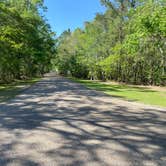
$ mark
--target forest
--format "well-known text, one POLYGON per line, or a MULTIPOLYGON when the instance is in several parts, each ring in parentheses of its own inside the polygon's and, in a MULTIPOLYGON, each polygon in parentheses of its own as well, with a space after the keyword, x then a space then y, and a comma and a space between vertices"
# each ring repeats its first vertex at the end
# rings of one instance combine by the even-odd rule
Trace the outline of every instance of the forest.
POLYGON ((54 63, 59 72, 64 75, 69 75, 74 77, 95 80, 111 80, 133 84, 156 85, 166 85, 166 0, 117 0, 113 1, 107 0, 101 0, 101 4, 105 6, 107 9, 105 13, 97 13, 95 19, 90 22, 85 22, 84 29, 78 28, 71 33, 70 29, 62 33, 58 40, 56 58, 54 59, 54 63))
POLYGON ((43 4, 43 0, 0 0, 0 82, 9 83, 16 79, 20 80, 22 79, 26 79, 38 76, 42 76, 44 73, 48 72, 51 68, 51 60, 55 55, 55 43, 54 34, 51 30, 50 26, 47 22, 44 16, 44 12, 46 9, 43 4))
POLYGON ((101 0, 101 4, 106 7, 105 13, 97 13, 93 21, 85 22, 84 28, 78 28, 73 31, 69 29, 65 31, 57 38, 52 30, 45 17, 44 13, 46 10, 43 0, 0 0, 0 82, 10 82, 16 79, 26 79, 42 75, 56 68, 60 74, 81 78, 95 80, 113 80, 119 82, 123 82, 131 84, 158 85, 166 85, 166 1, 164 0, 101 0))

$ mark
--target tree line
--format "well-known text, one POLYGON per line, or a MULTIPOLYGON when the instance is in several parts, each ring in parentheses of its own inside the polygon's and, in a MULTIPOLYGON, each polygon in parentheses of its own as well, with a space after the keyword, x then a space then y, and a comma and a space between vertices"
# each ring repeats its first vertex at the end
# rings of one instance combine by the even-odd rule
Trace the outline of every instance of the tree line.
POLYGON ((43 0, 0 0, 0 82, 10 82, 16 79, 25 79, 41 75, 46 72, 50 70, 51 66, 51 60, 55 53, 55 45, 54 34, 51 30, 49 25, 46 20, 43 14, 46 9, 43 4, 43 0))
POLYGON ((93 21, 89 22, 85 22, 85 25, 83 29, 78 28, 74 31, 67 30, 59 37, 57 45, 57 54, 54 63, 57 67, 60 73, 65 75, 69 74, 75 77, 82 78, 109 80, 113 80, 127 83, 136 84, 165 85, 166 83, 166 4, 165 0, 113 0, 115 1, 107 0, 101 0, 101 4, 107 8, 106 12, 103 14, 98 13, 93 21))

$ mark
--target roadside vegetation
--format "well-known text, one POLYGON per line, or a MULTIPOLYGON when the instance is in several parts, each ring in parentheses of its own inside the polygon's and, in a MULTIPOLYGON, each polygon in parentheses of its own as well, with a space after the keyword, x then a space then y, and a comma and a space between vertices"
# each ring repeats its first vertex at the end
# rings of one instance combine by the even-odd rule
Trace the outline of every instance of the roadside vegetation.
POLYGON ((12 98, 13 98, 22 91, 32 85, 40 80, 40 78, 33 78, 31 79, 22 81, 20 80, 15 80, 14 82, 7 84, 0 84, 0 103, 3 102, 4 102, 12 98))
POLYGON ((51 31, 50 26, 47 22, 44 16, 44 13, 46 9, 43 4, 43 0, 0 0, 0 83, 12 83, 15 79, 20 80, 29 79, 37 76, 41 76, 47 72, 51 69, 51 60, 55 54, 55 46, 54 33, 51 31))
POLYGON ((65 31, 59 38, 57 52, 58 53, 54 62, 61 74, 67 75, 69 74, 78 78, 106 80, 113 80, 119 82, 123 82, 131 84, 156 85, 166 85, 166 7, 165 0, 101 0, 101 4, 108 8, 104 14, 98 13, 93 21, 89 22, 85 22, 85 27, 82 29, 79 28, 72 32, 69 30, 65 31))
POLYGON ((41 76, 45 73, 51 70, 51 61, 55 54, 55 34, 51 30, 50 26, 47 22, 44 15, 46 9, 43 0, 0 0, 0 102, 2 102, 12 98, 25 88, 38 81, 41 76))
POLYGON ((85 80, 73 78, 69 78, 71 79, 86 86, 86 87, 94 90, 98 90, 103 92, 107 94, 116 97, 120 97, 118 98, 128 100, 130 101, 134 101, 146 104, 154 105, 164 107, 166 107, 166 88, 161 87, 156 89, 155 87, 139 86, 128 85, 124 84, 107 82, 97 81, 85 80))

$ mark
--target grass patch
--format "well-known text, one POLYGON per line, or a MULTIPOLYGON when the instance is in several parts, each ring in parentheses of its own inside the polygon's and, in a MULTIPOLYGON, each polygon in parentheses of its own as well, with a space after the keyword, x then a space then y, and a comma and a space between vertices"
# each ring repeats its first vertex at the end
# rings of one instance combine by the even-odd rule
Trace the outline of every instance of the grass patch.
POLYGON ((25 80, 15 80, 14 82, 7 84, 0 84, 0 102, 3 102, 15 97, 16 95, 20 93, 22 89, 35 83, 39 81, 41 79, 39 78, 31 78, 33 79, 25 80))
POLYGON ((139 102, 146 104, 155 105, 159 106, 166 107, 166 91, 163 91, 153 90, 147 87, 131 86, 132 85, 116 84, 107 83, 97 81, 83 80, 72 78, 72 80, 82 84, 91 89, 98 90, 103 92, 109 95, 121 98, 127 100, 139 102))

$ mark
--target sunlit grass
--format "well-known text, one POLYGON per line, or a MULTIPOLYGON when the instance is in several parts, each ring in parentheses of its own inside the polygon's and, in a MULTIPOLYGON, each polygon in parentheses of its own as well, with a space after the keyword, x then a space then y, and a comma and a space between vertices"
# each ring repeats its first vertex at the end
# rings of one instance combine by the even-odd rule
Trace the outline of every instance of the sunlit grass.
POLYGON ((145 103, 146 104, 155 105, 159 106, 166 107, 166 91, 161 91, 153 90, 147 87, 131 86, 132 85, 117 84, 107 83, 107 84, 103 82, 86 80, 74 79, 73 78, 71 79, 82 84, 91 89, 98 90, 103 92, 109 95, 117 97, 128 100, 145 103))
POLYGON ((0 102, 3 102, 12 98, 13 98, 23 90, 24 88, 33 84, 40 80, 40 78, 31 78, 33 79, 25 80, 16 80, 13 82, 9 84, 0 84, 0 102))

